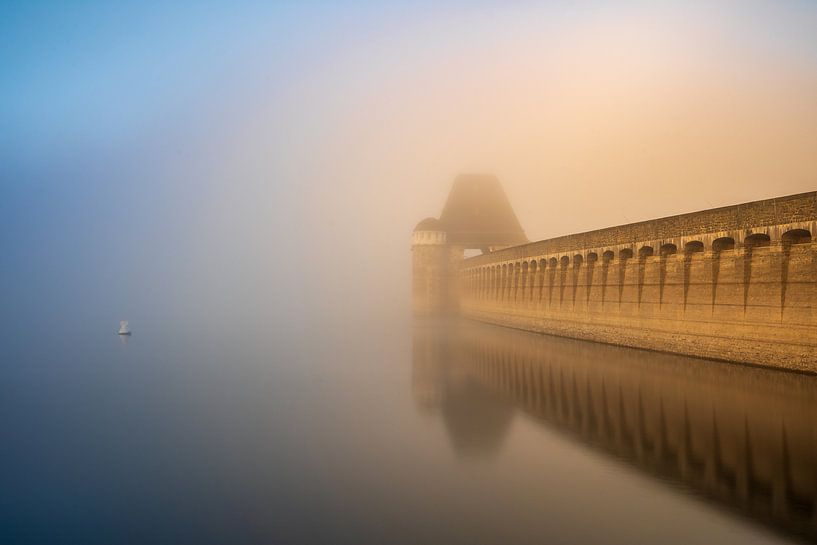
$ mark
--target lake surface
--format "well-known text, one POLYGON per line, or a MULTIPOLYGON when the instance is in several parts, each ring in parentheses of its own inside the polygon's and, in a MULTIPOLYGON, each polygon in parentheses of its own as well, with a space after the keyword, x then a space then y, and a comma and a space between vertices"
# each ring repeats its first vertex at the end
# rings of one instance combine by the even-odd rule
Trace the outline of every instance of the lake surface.
POLYGON ((538 335, 469 322, 403 319, 343 322, 282 332, 238 328, 221 334, 177 331, 132 323, 134 334, 126 343, 115 335, 117 324, 77 326, 68 334, 19 337, 8 350, 1 392, 0 539, 1 543, 247 543, 640 544, 784 543, 817 540, 817 378, 538 335))

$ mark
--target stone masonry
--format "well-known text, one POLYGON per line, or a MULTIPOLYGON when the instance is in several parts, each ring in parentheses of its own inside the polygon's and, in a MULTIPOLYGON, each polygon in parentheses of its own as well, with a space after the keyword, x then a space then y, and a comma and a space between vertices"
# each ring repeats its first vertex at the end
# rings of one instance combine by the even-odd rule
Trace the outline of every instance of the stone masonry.
POLYGON ((457 294, 457 307, 462 315, 485 322, 556 335, 653 350, 817 373, 817 248, 812 238, 817 228, 817 191, 564 236, 506 248, 459 261, 447 292, 457 294))

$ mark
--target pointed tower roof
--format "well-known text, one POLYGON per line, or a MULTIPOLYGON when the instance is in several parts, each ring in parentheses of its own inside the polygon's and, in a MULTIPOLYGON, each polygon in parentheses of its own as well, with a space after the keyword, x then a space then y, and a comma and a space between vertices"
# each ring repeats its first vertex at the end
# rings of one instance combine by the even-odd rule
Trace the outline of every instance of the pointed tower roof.
POLYGON ((462 245, 468 248, 484 248, 492 246, 506 246, 522 244, 528 242, 523 230, 497 177, 492 175, 467 174, 458 176, 455 180, 441 215, 440 220, 445 226, 450 244, 462 245))

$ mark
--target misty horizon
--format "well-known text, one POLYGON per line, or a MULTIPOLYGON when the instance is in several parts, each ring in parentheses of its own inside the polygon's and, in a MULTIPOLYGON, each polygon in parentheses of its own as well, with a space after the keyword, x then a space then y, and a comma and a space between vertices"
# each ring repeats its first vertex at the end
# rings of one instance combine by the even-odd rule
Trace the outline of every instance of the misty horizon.
MULTIPOLYGON (((434 353, 445 394, 472 396, 449 410, 486 410, 486 420, 462 418, 465 441, 495 424, 490 410, 514 412, 524 400, 508 401, 449 360, 471 345, 434 333, 417 349, 411 309, 418 282, 412 248, 422 218, 439 218, 458 175, 494 176, 502 189, 480 203, 480 211, 507 199, 508 240, 468 241, 467 257, 499 248, 817 190, 817 3, 719 0, 708 2, 7 2, 0 6, 0 353, 4 356, 5 425, 13 438, 4 459, 10 484, 2 499, 12 507, 0 524, 0 542, 58 542, 59 529, 87 539, 90 521, 100 515, 105 530, 94 535, 99 543, 119 537, 128 524, 161 519, 169 530, 184 528, 183 519, 210 515, 233 530, 217 536, 311 541, 317 536, 306 531, 324 516, 346 541, 447 536, 451 543, 503 533, 482 496, 504 487, 518 530, 511 542, 542 535, 536 511, 523 497, 542 492, 523 483, 512 458, 536 468, 542 450, 557 449, 564 468, 578 459, 611 488, 634 492, 631 515, 649 500, 650 479, 609 469, 518 416, 505 432, 508 446, 481 472, 459 462, 410 397, 413 349, 434 353), (439 477, 444 513, 473 522, 476 535, 425 508, 424 474, 439 477), (372 508, 394 526, 411 529, 416 522, 425 531, 401 534, 365 517, 372 508), (393 491, 387 485, 392 461, 404 473, 393 491), (126 344, 116 337, 120 321, 128 320, 132 333, 126 344), (350 495, 351 514, 343 516, 343 495, 350 495)), ((751 257, 744 250, 743 225, 731 226, 732 248, 722 270, 706 262, 715 286, 697 295, 692 259, 657 263, 655 282, 643 268, 611 270, 622 279, 611 292, 626 303, 625 279, 639 278, 637 308, 649 308, 652 284, 659 285, 655 315, 675 308, 665 302, 664 280, 676 282, 679 309, 665 323, 686 315, 689 298, 715 330, 752 316, 751 257), (734 297, 724 307, 743 310, 728 319, 716 314, 717 297, 734 297)), ((568 255, 526 255, 525 270, 569 256, 559 285, 566 297, 590 307, 601 277, 580 268, 600 247, 577 248, 568 255)), ((780 272, 783 287, 756 306, 776 313, 766 321, 780 329, 812 303, 800 280, 788 285, 790 245, 785 263, 764 268, 780 272)), ((684 508, 694 538, 738 532, 761 543, 751 520, 711 518, 709 507, 684 508)), ((590 499, 585 486, 560 507, 567 537, 590 536, 577 522, 590 499)), ((471 271, 470 297, 501 302, 506 286, 484 271, 471 271)), ((795 247, 790 278, 805 271, 805 246, 795 247)), ((614 526, 610 542, 638 535, 637 524, 614 526)), ((534 313, 534 286, 523 285, 524 312, 534 313)), ((611 370, 630 361, 632 347, 611 358, 611 370)), ((540 339, 543 354, 559 343, 540 339)), ((519 308, 486 311, 509 317, 519 308)))

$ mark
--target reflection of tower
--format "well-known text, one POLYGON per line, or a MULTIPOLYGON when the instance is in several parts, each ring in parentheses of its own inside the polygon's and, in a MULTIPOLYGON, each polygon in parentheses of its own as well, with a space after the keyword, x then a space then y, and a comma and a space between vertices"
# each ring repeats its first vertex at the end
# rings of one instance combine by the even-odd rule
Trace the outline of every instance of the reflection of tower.
POLYGON ((484 457, 496 454, 502 445, 513 416, 513 408, 502 398, 492 392, 470 373, 467 348, 459 326, 454 322, 446 322, 441 319, 424 318, 416 320, 414 330, 412 386, 412 392, 419 408, 425 412, 441 416, 454 451, 461 457, 484 457))
POLYGON ((451 293, 450 278, 452 269, 449 256, 450 251, 447 242, 447 235, 441 222, 434 218, 425 218, 415 228, 412 239, 413 306, 416 312, 423 313, 443 311, 447 308, 451 293))
POLYGON ((446 334, 441 321, 429 318, 415 320, 413 338, 412 393, 418 408, 424 412, 431 413, 437 412, 442 404, 444 392, 442 391, 444 379, 441 374, 443 370, 442 362, 448 361, 446 334))

